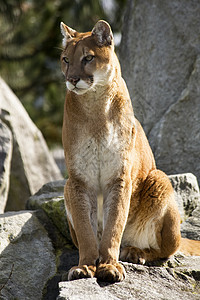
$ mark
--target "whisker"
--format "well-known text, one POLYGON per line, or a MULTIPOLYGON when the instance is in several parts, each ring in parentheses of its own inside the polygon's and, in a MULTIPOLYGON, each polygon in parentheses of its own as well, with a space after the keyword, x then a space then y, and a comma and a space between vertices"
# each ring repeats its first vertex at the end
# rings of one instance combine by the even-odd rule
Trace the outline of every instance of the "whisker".
POLYGON ((58 47, 54 47, 52 48, 57 49, 63 51, 64 49, 65 48, 58 47))

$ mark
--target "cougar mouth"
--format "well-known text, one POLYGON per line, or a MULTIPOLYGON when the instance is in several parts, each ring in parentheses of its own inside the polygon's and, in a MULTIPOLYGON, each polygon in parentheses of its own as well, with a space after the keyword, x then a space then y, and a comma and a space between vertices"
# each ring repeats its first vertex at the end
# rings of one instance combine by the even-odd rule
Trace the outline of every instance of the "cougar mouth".
POLYGON ((83 81, 85 80, 80 79, 75 85, 68 81, 66 81, 66 85, 68 90, 72 91, 77 94, 83 94, 88 91, 88 90, 92 88, 93 84, 93 78, 89 78, 89 82, 83 81))
POLYGON ((74 87, 71 91, 79 95, 86 93, 90 88, 86 88, 88 89, 74 87))

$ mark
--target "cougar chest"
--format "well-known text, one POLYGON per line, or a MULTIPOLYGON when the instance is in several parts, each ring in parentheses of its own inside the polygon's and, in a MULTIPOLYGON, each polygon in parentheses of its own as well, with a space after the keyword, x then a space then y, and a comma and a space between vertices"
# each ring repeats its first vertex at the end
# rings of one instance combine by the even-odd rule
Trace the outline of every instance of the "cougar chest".
POLYGON ((84 133, 81 139, 78 140, 76 145, 73 166, 77 175, 79 175, 84 182, 93 189, 100 191, 112 178, 116 174, 119 169, 121 165, 121 159, 122 141, 121 141, 119 129, 114 126, 112 122, 110 122, 99 128, 98 132, 92 133, 92 135, 90 131, 84 133))

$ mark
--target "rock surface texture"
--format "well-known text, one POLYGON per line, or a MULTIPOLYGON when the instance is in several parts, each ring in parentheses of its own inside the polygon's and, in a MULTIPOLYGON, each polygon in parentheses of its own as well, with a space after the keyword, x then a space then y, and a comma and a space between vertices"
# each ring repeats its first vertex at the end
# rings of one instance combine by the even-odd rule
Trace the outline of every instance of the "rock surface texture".
POLYGON ((0 215, 0 288, 5 284, 4 288, 0 292, 0 300, 17 299, 23 300, 27 299, 31 300, 42 299, 42 292, 49 278, 50 278, 56 273, 56 265, 54 251, 50 238, 48 236, 47 232, 41 224, 36 216, 36 212, 22 211, 18 213, 10 212, 0 215))
POLYGON ((186 220, 189 216, 190 217, 195 208, 197 207, 200 202, 200 194, 197 179, 192 173, 185 173, 187 174, 172 175, 168 176, 174 189, 176 201, 177 202, 181 218, 182 221, 186 220))
POLYGON ((66 180, 57 180, 59 181, 51 182, 49 183, 44 185, 37 193, 29 198, 26 205, 27 209, 33 210, 42 209, 52 221, 56 226, 58 229, 68 241, 72 242, 68 228, 67 218, 64 203, 64 186, 66 182, 66 180))
POLYGON ((135 1, 129 0, 127 4, 127 8, 124 20, 122 39, 120 53, 120 58, 123 76, 127 83, 132 100, 135 114, 142 124, 144 128, 155 155, 157 166, 168 174, 173 174, 186 172, 190 171, 197 176, 200 183, 200 158, 199 154, 200 144, 200 69, 200 2, 197 0, 192 1, 182 0, 169 1, 167 0, 135 1))
POLYGON ((7 202, 7 198, 9 189, 10 177, 10 169, 12 153, 12 136, 11 132, 7 126, 0 120, 0 213, 3 213, 7 202))
POLYGON ((127 276, 123 282, 112 284, 98 283, 96 279, 82 279, 77 281, 63 282, 59 283, 59 287, 60 293, 56 300, 77 300, 92 299, 99 300, 103 299, 108 300, 117 300, 121 299, 126 300, 133 299, 137 300, 150 299, 175 299, 173 300, 199 299, 200 286, 194 278, 196 273, 199 281, 200 258, 180 258, 178 257, 174 259, 176 266, 172 267, 169 260, 169 266, 155 267, 150 267, 127 263, 124 264, 126 270, 127 276))
POLYGON ((45 141, 41 133, 31 120, 18 98, 13 93, 2 79, 0 77, 0 119, 11 129, 13 140, 13 148, 10 177, 10 186, 6 210, 17 210, 24 209, 27 199, 39 189, 44 183, 63 178, 54 160, 49 151, 45 141))

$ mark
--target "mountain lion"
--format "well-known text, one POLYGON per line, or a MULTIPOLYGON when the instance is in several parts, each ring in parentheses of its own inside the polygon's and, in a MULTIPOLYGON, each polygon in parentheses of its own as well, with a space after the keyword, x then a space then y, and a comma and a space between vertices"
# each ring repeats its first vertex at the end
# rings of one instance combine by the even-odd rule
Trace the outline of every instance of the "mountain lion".
POLYGON ((168 258, 178 250, 189 255, 200 255, 200 242, 181 238, 180 231, 180 217, 174 198, 173 189, 167 176, 161 171, 156 169, 154 158, 143 129, 134 115, 129 94, 125 83, 121 75, 120 65, 114 50, 113 34, 108 23, 104 21, 98 21, 91 32, 80 33, 61 23, 61 31, 63 35, 63 51, 61 57, 62 71, 66 78, 67 94, 64 109, 63 132, 63 144, 69 177, 64 189, 65 203, 70 230, 73 241, 79 250, 79 265, 69 269, 69 280, 96 276, 99 280, 111 282, 122 281, 125 276, 124 267, 118 261, 120 255, 121 260, 141 264, 162 258, 168 258), (99 245, 96 238, 97 232, 97 197, 100 192, 103 196, 103 232, 99 245))

